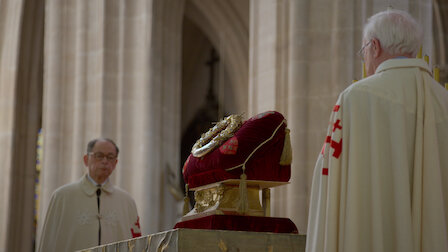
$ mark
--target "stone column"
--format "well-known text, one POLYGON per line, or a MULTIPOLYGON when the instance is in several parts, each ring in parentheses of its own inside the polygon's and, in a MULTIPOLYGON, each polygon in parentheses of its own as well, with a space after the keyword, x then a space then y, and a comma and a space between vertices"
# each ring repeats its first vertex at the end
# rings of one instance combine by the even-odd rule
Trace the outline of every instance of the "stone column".
POLYGON ((147 35, 151 38, 148 59, 148 68, 149 76, 146 88, 148 96, 145 100, 143 115, 146 119, 140 129, 140 133, 135 135, 135 144, 139 143, 142 136, 145 150, 137 152, 143 162, 137 167, 140 171, 134 174, 133 188, 138 194, 136 195, 142 210, 142 220, 146 228, 143 232, 150 233, 171 229, 182 214, 182 206, 177 203, 175 197, 179 191, 183 193, 183 188, 179 188, 180 139, 181 99, 181 41, 184 1, 172 0, 153 0, 152 21, 151 33, 147 35), (139 174, 144 174, 145 178, 141 178, 139 174))
POLYGON ((0 63, 0 147, 0 159, 3 163, 0 167, 2 175, 0 181, 0 199, 1 203, 0 216, 0 251, 31 251, 34 237, 34 190, 36 166, 36 144, 38 131, 40 125, 42 90, 43 24, 44 2, 40 0, 36 1, 3 1, 0 5, 0 63))
MULTIPOLYGON (((291 123, 288 111, 288 96, 289 88, 288 84, 289 74, 289 55, 291 48, 289 41, 290 34, 289 27, 289 21, 290 17, 288 9, 290 6, 290 1, 251 1, 250 7, 249 71, 248 117, 269 110, 276 110, 282 113, 288 121, 288 127, 291 128, 291 123)), ((271 211, 271 215, 277 217, 287 217, 287 208, 288 204, 285 195, 289 186, 272 189, 271 211)), ((293 128, 291 134, 295 134, 293 128)), ((293 163, 298 161, 293 160, 293 163)))
POLYGON ((0 176, 0 206, 0 235, 0 250, 6 250, 7 235, 5 235, 8 231, 8 220, 10 212, 10 193, 12 166, 12 154, 14 130, 14 122, 16 98, 15 89, 17 82, 18 54, 21 16, 23 1, 2 1, 0 4, 0 93, 0 159, 2 163, 0 169, 2 176, 0 176))

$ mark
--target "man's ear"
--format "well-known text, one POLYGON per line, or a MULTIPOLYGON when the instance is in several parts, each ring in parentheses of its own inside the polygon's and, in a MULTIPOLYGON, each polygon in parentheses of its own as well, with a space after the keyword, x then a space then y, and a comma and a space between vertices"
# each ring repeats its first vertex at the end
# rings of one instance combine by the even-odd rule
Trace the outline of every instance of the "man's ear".
POLYGON ((372 48, 374 51, 374 55, 373 53, 374 58, 378 58, 382 53, 382 51, 381 44, 379 40, 375 38, 373 38, 372 41, 372 48))
POLYGON ((87 167, 88 165, 88 154, 85 154, 83 158, 85 166, 87 167))

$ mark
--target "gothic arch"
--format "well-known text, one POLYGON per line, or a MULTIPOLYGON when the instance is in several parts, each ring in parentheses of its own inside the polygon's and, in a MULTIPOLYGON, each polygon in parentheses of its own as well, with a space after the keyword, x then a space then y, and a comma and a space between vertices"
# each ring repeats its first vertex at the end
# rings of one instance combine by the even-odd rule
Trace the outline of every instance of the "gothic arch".
POLYGON ((242 1, 233 0, 229 1, 208 1, 188 0, 185 6, 185 16, 195 23, 209 39, 218 52, 225 67, 229 71, 230 79, 230 84, 235 92, 235 100, 241 112, 247 112, 248 82, 249 29, 249 1, 246 0, 242 1))

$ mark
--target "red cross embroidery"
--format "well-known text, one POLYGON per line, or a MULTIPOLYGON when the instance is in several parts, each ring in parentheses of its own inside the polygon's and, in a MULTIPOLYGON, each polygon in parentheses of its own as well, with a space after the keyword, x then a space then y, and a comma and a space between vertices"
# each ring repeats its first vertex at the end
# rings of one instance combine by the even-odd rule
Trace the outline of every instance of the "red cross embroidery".
POLYGON ((342 151, 342 138, 339 142, 339 143, 332 140, 331 141, 331 145, 330 143, 331 148, 335 149, 334 150, 333 157, 338 158, 339 158, 340 155, 342 151))
MULTIPOLYGON (((132 239, 133 238, 139 237, 141 236, 141 232, 135 232, 133 228, 131 228, 132 239)), ((137 219, 136 223, 133 224, 138 227, 140 230, 139 217, 137 217, 137 219)))
POLYGON ((136 238, 141 236, 141 232, 134 232, 133 228, 131 228, 132 238, 136 238))
POLYGON ((338 112, 340 108, 340 105, 335 105, 333 109, 334 112, 338 112))
POLYGON ((331 137, 332 136, 327 136, 325 140, 325 142, 322 148, 321 153, 323 156, 325 149, 326 143, 330 143, 330 147, 334 149, 333 156, 334 157, 338 159, 342 151, 342 139, 338 142, 332 140, 331 137))
POLYGON ((333 125, 333 132, 337 129, 342 129, 342 126, 340 124, 340 119, 338 119, 333 125))
POLYGON ((322 175, 328 175, 328 168, 323 168, 322 171, 322 175))

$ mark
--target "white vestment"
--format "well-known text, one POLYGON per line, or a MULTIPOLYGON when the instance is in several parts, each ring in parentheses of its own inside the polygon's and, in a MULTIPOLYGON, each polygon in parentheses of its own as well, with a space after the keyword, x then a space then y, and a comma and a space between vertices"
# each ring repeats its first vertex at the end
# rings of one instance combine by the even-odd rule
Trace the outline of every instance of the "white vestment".
POLYGON ((53 194, 47 212, 38 249, 41 252, 52 252, 61 251, 68 252, 98 246, 99 236, 99 229, 101 224, 101 244, 105 244, 135 237, 141 236, 140 226, 136 206, 134 201, 128 193, 112 185, 109 181, 103 186, 100 196, 100 213, 98 213, 98 205, 96 192, 98 188, 88 179, 86 174, 77 182, 60 187, 53 194))
POLYGON ((335 251, 354 252, 367 252, 371 251, 384 252, 448 252, 448 92, 431 77, 431 71, 426 63, 419 59, 391 59, 380 64, 374 75, 353 84, 341 93, 332 113, 324 145, 315 167, 311 194, 307 236, 307 252, 335 251))

